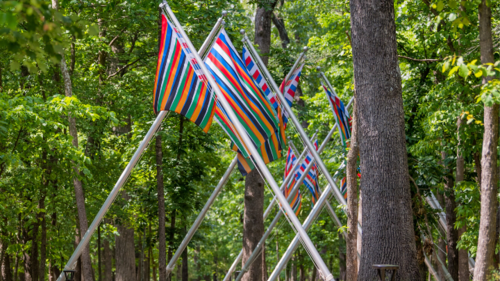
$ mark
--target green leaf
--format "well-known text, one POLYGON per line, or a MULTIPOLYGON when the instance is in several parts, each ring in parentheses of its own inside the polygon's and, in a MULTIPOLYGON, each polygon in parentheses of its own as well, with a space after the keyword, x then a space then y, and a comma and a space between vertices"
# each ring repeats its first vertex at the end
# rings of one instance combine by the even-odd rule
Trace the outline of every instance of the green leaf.
POLYGON ((445 6, 443 1, 439 1, 436 8, 437 11, 440 12, 443 10, 444 6, 445 6))
POLYGON ((450 66, 450 63, 451 62, 447 61, 443 64, 442 70, 443 74, 450 66))
POLYGON ((481 70, 477 70, 479 71, 475 72, 475 74, 474 74, 476 78, 478 78, 482 76, 483 75, 483 71, 481 70))
POLYGON ((464 78, 466 78, 469 74, 469 69, 465 64, 461 64, 463 65, 460 65, 459 74, 461 76, 464 78))
POLYGON ((457 66, 456 66, 452 68, 448 75, 448 76, 452 76, 456 71, 457 73, 457 71, 459 67, 457 66))

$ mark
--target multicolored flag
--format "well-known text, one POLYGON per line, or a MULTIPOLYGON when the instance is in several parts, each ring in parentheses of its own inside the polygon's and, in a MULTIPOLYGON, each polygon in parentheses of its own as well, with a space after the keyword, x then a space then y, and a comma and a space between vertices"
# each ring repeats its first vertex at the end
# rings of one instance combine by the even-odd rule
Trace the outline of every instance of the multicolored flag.
MULTIPOLYGON (((346 177, 344 177, 341 181, 341 186, 340 190, 344 198, 347 199, 347 186, 346 177)), ((360 168, 358 167, 357 171, 359 172, 357 174, 358 178, 361 178, 360 168)))
MULTIPOLYGON (((296 179, 294 176, 290 183, 284 188, 283 192, 285 196, 289 201, 290 205, 297 215, 298 215, 301 209, 302 203, 302 197, 300 193, 300 189, 299 188, 292 198, 288 198, 292 190, 295 185, 296 179)), ((285 169, 284 180, 289 174, 294 172, 293 168, 297 161, 297 158, 291 147, 289 147, 287 154, 285 169)))
POLYGON ((215 105, 215 96, 200 68, 196 60, 187 46, 182 36, 176 29, 174 25, 169 22, 166 16, 162 13, 161 17, 162 21, 162 30, 155 82, 154 95, 154 111, 156 114, 160 111, 168 110, 176 112, 184 116, 202 128, 204 132, 208 132, 213 120, 215 105))
POLYGON ((300 80, 301 72, 304 66, 304 63, 297 68, 295 69, 288 79, 283 81, 280 87, 280 90, 283 94, 289 105, 292 106, 296 91, 297 91, 299 80, 300 80))
POLYGON ((350 125, 351 119, 349 115, 348 111, 345 107, 344 104, 336 94, 329 91, 328 86, 327 88, 321 80, 322 86, 326 93, 333 112, 334 112, 334 116, 336 121, 338 125, 339 133, 341 137, 342 143, 347 148, 347 143, 351 136, 351 130, 350 125))
MULTIPOLYGON (((303 182, 306 187, 308 188, 312 195, 312 203, 314 204, 319 198, 319 191, 317 171, 317 165, 313 163, 313 165, 307 174, 303 182)), ((298 180, 304 173, 306 169, 309 164, 314 159, 312 153, 308 151, 308 153, 298 168, 296 172, 296 180, 298 180)), ((314 143, 315 149, 318 150, 318 144, 317 139, 314 143)))
MULTIPOLYGON (((237 117, 245 129, 248 135, 256 147, 261 147, 278 129, 278 119, 271 105, 246 69, 244 63, 236 51, 225 30, 222 28, 205 60, 205 64, 213 76, 218 86, 228 102, 232 107, 237 117)), ((223 118, 222 123, 230 123, 229 119, 221 108, 221 115, 216 118, 223 118)), ((230 135, 233 141, 238 147, 242 152, 246 149, 235 139, 230 135)))
MULTIPOLYGON (((273 134, 262 146, 258 148, 259 153, 264 161, 265 165, 273 161, 282 157, 282 148, 281 143, 277 134, 273 134)), ((253 161, 252 156, 244 157, 243 152, 237 149, 237 145, 233 145, 233 150, 237 151, 238 155, 238 168, 241 174, 245 176, 251 171, 255 168, 253 161)))

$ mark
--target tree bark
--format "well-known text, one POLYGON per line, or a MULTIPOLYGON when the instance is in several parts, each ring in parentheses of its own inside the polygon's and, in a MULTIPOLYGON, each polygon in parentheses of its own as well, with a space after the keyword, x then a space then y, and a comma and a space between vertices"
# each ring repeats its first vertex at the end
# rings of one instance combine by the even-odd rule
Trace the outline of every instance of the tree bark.
POLYGON ((398 61, 395 23, 394 18, 394 2, 389 0, 375 1, 351 0, 350 5, 352 33, 352 44, 357 105, 362 178, 360 183, 363 188, 363 227, 362 254, 358 280, 373 280, 377 278, 376 270, 372 268, 372 264, 396 264, 400 266, 396 276, 397 280, 420 280, 417 260, 408 169, 401 77, 398 61))
POLYGON ((119 235, 116 236, 115 241, 115 262, 116 272, 115 281, 136 281, 135 251, 134 240, 134 229, 121 224, 118 224, 117 228, 119 235))
MULTIPOLYGON (((79 169, 73 162, 72 164, 75 175, 73 179, 73 183, 75 191, 76 203, 78 212, 79 224, 79 228, 82 235, 86 233, 88 229, 88 224, 85 206, 85 200, 83 186, 81 182, 78 178, 79 174, 79 169)), ((93 270, 91 264, 89 244, 87 245, 82 252, 81 256, 82 266, 82 270, 85 280, 86 281, 93 281, 93 270)), ((66 96, 71 97, 72 95, 72 84, 70 74, 65 60, 64 53, 61 53, 62 57, 60 65, 61 73, 63 77, 65 94, 66 96)), ((78 135, 75 118, 68 114, 69 127, 69 131, 72 138, 72 143, 75 148, 78 148, 78 135)), ((58 10, 58 0, 52 0, 52 7, 54 10, 58 10)))
POLYGON ((447 229, 447 251, 448 265, 447 269, 453 279, 454 280, 458 280, 458 248, 457 250, 458 232, 456 228, 455 230, 456 216, 455 210, 456 206, 454 188, 453 174, 449 168, 444 164, 447 157, 446 153, 442 152, 442 158, 444 167, 445 177, 444 175, 445 185, 444 183, 445 191, 445 205, 447 229))
POLYGON ((273 13, 272 16, 272 21, 275 26, 278 30, 278 31, 282 46, 283 49, 286 49, 290 41, 288 34, 286 30, 284 19, 280 18, 273 13))
POLYGON ((162 159, 163 159, 162 152, 162 140, 161 135, 156 135, 156 143, 155 147, 156 157, 157 182, 158 204, 158 210, 159 226, 158 230, 159 240, 159 247, 158 262, 160 266, 159 271, 159 281, 166 281, 166 244, 165 221, 165 204, 164 185, 163 180, 162 159))
POLYGON ((358 271, 357 242, 358 206, 358 194, 357 171, 357 160, 359 153, 359 148, 357 140, 357 122, 356 101, 355 99, 353 107, 352 132, 350 149, 347 155, 347 166, 346 170, 347 190, 347 226, 346 259, 347 280, 356 280, 358 271))
MULTIPOLYGON (((462 118, 459 116, 457 119, 457 138, 458 142, 457 147, 456 173, 455 181, 457 185, 464 180, 465 168, 465 161, 463 157, 462 150, 462 144, 461 139, 460 130, 462 126, 462 118)), ((469 281, 468 251, 465 249, 458 249, 458 281, 469 281)), ((462 234, 466 232, 466 225, 458 229, 458 234, 457 238, 461 239, 462 234)))
MULTIPOLYGON (((263 208, 264 208, 264 181, 257 170, 256 168, 246 175, 245 184, 244 209, 243 232, 243 248, 242 265, 244 265, 262 237, 264 233, 263 208)), ((248 281, 262 280, 262 259, 257 258, 248 269, 243 276, 241 280, 248 281)))
MULTIPOLYGON (((188 247, 186 247, 182 254, 182 281, 189 281, 188 261, 188 247)), ((187 233, 186 228, 185 226, 184 229, 184 233, 187 233)))
MULTIPOLYGON (((499 104, 484 107, 484 130, 481 165, 482 169, 481 176, 481 208, 478 246, 476 258, 476 264, 474 272, 474 280, 487 280, 491 272, 495 247, 496 220, 498 203, 497 198, 497 183, 498 177, 497 172, 497 157, 499 104)), ((486 5, 486 0, 482 0, 479 6, 479 24, 480 42, 481 64, 494 63, 492 38, 491 17, 491 9, 486 5)), ((483 78, 483 84, 487 83, 494 78, 492 77, 483 78)))
POLYGON ((102 281, 113 281, 112 278, 113 278, 112 273, 112 255, 113 257, 112 251, 110 247, 108 239, 104 239, 103 244, 103 250, 104 266, 104 270, 103 277, 102 281))
MULTIPOLYGON (((338 240, 339 246, 338 244, 339 256, 339 280, 342 281, 346 281, 346 258, 344 246, 344 240, 342 234, 338 233, 339 238, 339 242, 338 240)), ((314 276, 313 274, 314 278, 316 274, 316 269, 314 269, 314 276)), ((313 280, 315 279, 310 279, 313 280)))
MULTIPOLYGON (((45 211, 39 213, 41 227, 40 250, 40 264, 38 276, 39 277, 39 281, 44 281, 45 279, 46 260, 47 256, 46 251, 47 253, 47 232, 46 219, 46 215, 45 211)), ((45 210, 45 194, 43 194, 41 199, 39 201, 39 208, 45 210)))
POLYGON ((266 66, 268 62, 271 43, 271 29, 272 25, 273 11, 277 3, 277 0, 272 0, 268 1, 264 0, 258 0, 258 6, 255 17, 255 38, 254 43, 259 45, 259 49, 261 54, 262 54, 261 58, 266 66))

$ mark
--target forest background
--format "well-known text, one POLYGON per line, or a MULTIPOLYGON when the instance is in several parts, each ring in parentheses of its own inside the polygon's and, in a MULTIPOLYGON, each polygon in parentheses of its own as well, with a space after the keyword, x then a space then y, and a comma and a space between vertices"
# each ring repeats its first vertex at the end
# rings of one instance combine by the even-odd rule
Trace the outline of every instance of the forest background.
MULTIPOLYGON (((152 108, 153 89, 158 49, 158 3, 151 1, 60 1, 56 11, 48 0, 3 1, 0 5, 0 208, 0 281, 54 280, 79 241, 78 216, 73 177, 82 183, 87 219, 92 220, 155 118, 152 108), (72 96, 65 92, 60 68, 62 52, 65 58, 73 87, 72 96), (68 113, 76 120, 78 146, 74 145, 68 113)), ((430 254, 429 241, 421 241, 418 234, 429 235, 427 225, 437 225, 435 213, 420 196, 433 191, 446 209, 449 224, 458 234, 450 242, 435 230, 430 234, 441 249, 453 243, 475 255, 479 228, 480 193, 478 188, 483 131, 483 105, 500 102, 499 82, 481 86, 482 76, 494 74, 495 68, 480 67, 477 1, 409 0, 395 2, 398 49, 403 86, 409 170, 412 182, 413 209, 419 261, 424 272, 422 253, 430 254)), ((354 87, 350 38, 349 2, 341 0, 277 1, 273 21, 279 28, 273 27, 269 67, 275 81, 281 82, 304 46, 310 47, 295 110, 310 136, 319 129, 319 140, 323 139, 335 122, 316 70, 319 65, 346 104, 352 96, 354 87)), ((152 142, 90 243, 90 254, 95 280, 158 280, 158 207, 156 145, 152 142)), ((207 135, 193 124, 171 112, 160 130, 166 213, 166 232, 169 252, 175 250, 234 156, 227 137, 216 124, 207 135)), ((171 279, 187 281, 181 271, 188 272, 189 280, 221 280, 241 249, 244 179, 238 172, 234 172, 174 271, 171 279)), ((229 11, 226 28, 237 49, 242 49, 240 28, 253 38, 256 1, 237 2, 220 0, 194 1, 176 0, 169 3, 196 47, 200 47, 223 10, 229 11)), ((345 243, 328 215, 324 211, 308 233, 336 277, 345 273, 345 243)), ((270 272, 296 234, 283 219, 266 244, 266 270, 270 272)), ((281 276, 287 280, 312 280, 318 276, 307 254, 301 247, 281 276)), ((344 150, 336 134, 322 156, 332 175, 346 157, 344 150)), ((491 2, 495 61, 500 61, 500 4, 491 2)), ((298 219, 304 220, 311 208, 310 196, 303 187, 303 207, 298 219)), ((268 165, 276 179, 283 178, 284 159, 268 165)), ((297 133, 288 129, 292 141, 301 148, 297 133)), ((272 192, 266 187, 266 206, 272 198, 272 192)), ((338 207, 337 214, 346 223, 346 215, 338 207)), ((496 253, 497 268, 500 259, 496 253)))

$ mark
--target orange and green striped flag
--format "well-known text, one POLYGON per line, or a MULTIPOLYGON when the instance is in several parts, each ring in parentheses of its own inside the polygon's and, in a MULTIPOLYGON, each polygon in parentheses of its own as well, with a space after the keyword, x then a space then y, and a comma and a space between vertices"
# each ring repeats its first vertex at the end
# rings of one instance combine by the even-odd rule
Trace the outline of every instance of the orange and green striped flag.
POLYGON ((162 22, 162 29, 155 82, 154 95, 154 113, 167 110, 173 111, 184 116, 202 128, 204 132, 208 132, 212 122, 215 110, 215 96, 199 67, 198 63, 183 40, 182 35, 177 30, 169 21, 163 12, 161 16, 162 22))

